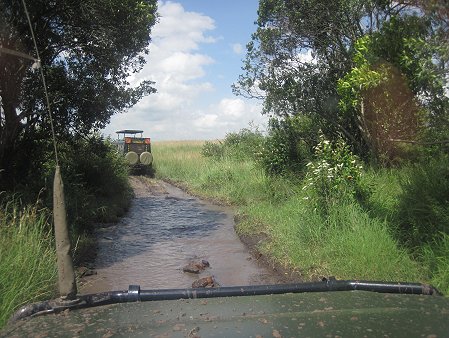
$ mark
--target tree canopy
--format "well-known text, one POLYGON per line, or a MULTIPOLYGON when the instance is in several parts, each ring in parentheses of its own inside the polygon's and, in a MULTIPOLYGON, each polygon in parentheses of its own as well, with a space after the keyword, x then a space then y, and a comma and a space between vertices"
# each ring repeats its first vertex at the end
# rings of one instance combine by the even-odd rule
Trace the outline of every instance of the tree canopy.
MULTIPOLYGON (((263 99, 264 105, 263 112, 281 118, 294 115, 308 115, 318 119, 324 132, 330 135, 343 135, 352 148, 360 153, 373 150, 373 143, 368 142, 367 131, 360 116, 362 109, 359 98, 362 90, 380 85, 386 78, 380 78, 379 70, 382 64, 389 65, 389 75, 398 73, 409 90, 420 111, 425 111, 428 119, 426 126, 441 126, 447 122, 448 96, 445 90, 448 74, 448 42, 449 22, 444 0, 402 2, 385 0, 340 0, 336 1, 312 0, 261 0, 259 5, 257 29, 248 45, 242 74, 233 88, 235 93, 246 97, 263 99), (359 58, 363 53, 366 63, 359 58)), ((390 94, 394 95, 395 86, 390 87, 390 94)))
MULTIPOLYGON (((143 55, 148 53, 151 29, 157 20, 157 0, 88 0, 82 1, 66 0, 56 1, 34 0, 26 1, 48 87, 49 98, 54 117, 54 123, 57 134, 62 138, 75 135, 86 135, 102 128, 108 123, 111 116, 133 105, 142 97, 155 91, 151 81, 145 81, 132 89, 127 80, 131 74, 140 70, 145 62, 143 55)), ((15 161, 15 153, 20 150, 25 140, 47 138, 49 134, 48 116, 42 82, 38 72, 34 71, 30 60, 4 52, 10 50, 36 57, 32 37, 23 6, 21 1, 0 0, 0 58, 0 166, 6 175, 15 161)))

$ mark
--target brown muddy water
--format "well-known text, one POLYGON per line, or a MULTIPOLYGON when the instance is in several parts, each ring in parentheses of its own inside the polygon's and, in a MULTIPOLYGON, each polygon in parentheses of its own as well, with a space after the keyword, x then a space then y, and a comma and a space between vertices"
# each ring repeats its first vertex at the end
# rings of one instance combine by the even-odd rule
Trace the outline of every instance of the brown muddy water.
POLYGON ((142 177, 132 177, 131 181, 135 194, 130 210, 120 222, 111 226, 98 228, 96 232, 98 243, 98 252, 94 264, 96 275, 82 278, 81 293, 91 293, 112 290, 126 290, 130 284, 138 284, 144 289, 190 288, 193 281, 212 274, 221 286, 253 285, 260 284, 276 284, 279 278, 254 259, 234 231, 234 220, 232 210, 200 200, 167 183, 142 177), (199 274, 186 273, 181 269, 191 261, 207 260, 211 265, 199 274))

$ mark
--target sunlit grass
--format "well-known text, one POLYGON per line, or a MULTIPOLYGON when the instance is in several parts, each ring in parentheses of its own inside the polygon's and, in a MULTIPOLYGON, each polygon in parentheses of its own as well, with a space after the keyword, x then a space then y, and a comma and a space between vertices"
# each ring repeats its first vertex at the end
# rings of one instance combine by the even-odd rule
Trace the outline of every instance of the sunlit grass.
MULTIPOLYGON (((374 172, 369 174, 374 183, 371 203, 377 207, 372 213, 353 202, 343 201, 333 206, 325 218, 307 197, 297 184, 288 179, 268 177, 252 160, 236 160, 229 156, 219 161, 201 156, 201 142, 168 142, 154 145, 156 170, 158 177, 184 183, 189 190, 204 197, 227 202, 236 206, 236 211, 241 217, 242 221, 237 224, 237 231, 242 234, 257 236, 263 235, 268 239, 260 244, 259 250, 271 257, 279 264, 301 271, 305 280, 311 280, 326 276, 335 276, 342 279, 356 279, 402 281, 425 281, 422 270, 398 244, 391 235, 387 220, 393 216, 379 217, 393 212, 397 202, 396 198, 398 185, 392 187, 381 177, 376 177, 374 172), (391 199, 383 199, 384 194, 390 190, 391 199)), ((391 172, 389 177, 393 179, 391 172)))
POLYGON ((54 251, 54 242, 52 238, 51 228, 48 223, 48 213, 33 206, 21 208, 13 201, 0 210, 0 320, 0 328, 4 325, 11 314, 21 306, 42 299, 47 299, 55 295, 57 274, 56 267, 56 259, 54 251))

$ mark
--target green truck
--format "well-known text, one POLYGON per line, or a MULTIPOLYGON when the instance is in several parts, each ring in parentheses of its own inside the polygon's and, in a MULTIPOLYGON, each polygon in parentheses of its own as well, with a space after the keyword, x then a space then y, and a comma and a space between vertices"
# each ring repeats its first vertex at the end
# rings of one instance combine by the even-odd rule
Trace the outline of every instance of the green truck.
POLYGON ((118 138, 115 143, 119 152, 124 154, 125 159, 130 166, 131 171, 134 173, 148 173, 152 170, 153 157, 151 150, 151 139, 148 137, 143 137, 143 130, 126 129, 117 131, 118 138))

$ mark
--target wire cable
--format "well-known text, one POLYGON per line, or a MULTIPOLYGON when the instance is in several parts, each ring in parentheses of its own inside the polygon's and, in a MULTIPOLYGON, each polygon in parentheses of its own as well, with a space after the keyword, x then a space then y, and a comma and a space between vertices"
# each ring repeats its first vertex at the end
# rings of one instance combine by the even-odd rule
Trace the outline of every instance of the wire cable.
POLYGON ((55 134, 52 114, 50 104, 46 83, 44 74, 40 57, 36 41, 34 32, 30 18, 25 1, 26 0, 22 0, 23 7, 27 18, 31 33, 32 37, 39 66, 39 69, 44 89, 45 96, 46 98, 46 102, 50 120, 50 124, 51 128, 53 143, 55 155, 56 166, 59 166, 59 162, 57 149, 56 138, 55 134))

